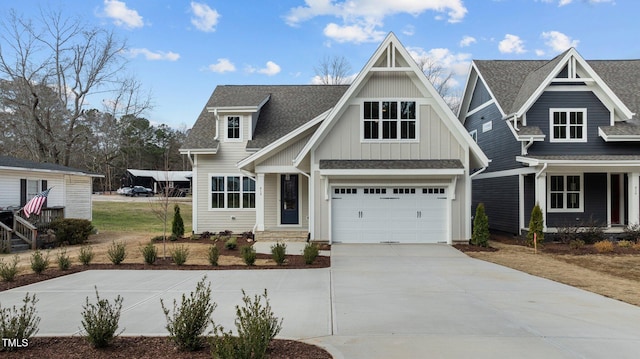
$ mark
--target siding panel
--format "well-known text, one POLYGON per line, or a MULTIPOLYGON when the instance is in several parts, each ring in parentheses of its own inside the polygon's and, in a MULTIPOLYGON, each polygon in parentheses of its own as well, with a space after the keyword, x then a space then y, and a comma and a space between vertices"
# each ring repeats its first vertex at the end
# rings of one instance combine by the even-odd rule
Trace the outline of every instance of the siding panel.
POLYGON ((489 226, 491 229, 503 231, 515 234, 519 232, 519 199, 518 195, 519 181, 518 176, 509 176, 505 177, 480 179, 474 179, 472 183, 472 191, 473 195, 472 200, 472 214, 474 214, 476 208, 479 203, 484 203, 486 212, 489 219, 489 226))
POLYGON ((485 103, 491 99, 489 92, 480 78, 478 78, 472 96, 468 110, 469 112, 473 110, 479 106, 485 103))
POLYGON ((391 72, 390 73, 374 72, 371 75, 367 83, 356 97, 361 98, 422 98, 424 96, 407 74, 391 72))

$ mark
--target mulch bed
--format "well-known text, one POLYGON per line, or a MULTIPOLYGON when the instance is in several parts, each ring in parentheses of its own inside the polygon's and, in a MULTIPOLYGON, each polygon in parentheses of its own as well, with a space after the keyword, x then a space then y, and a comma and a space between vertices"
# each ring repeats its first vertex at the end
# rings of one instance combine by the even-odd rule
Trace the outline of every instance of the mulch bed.
MULTIPOLYGON (((83 337, 75 337, 37 337, 30 339, 27 347, 17 349, 11 352, 1 352, 1 358, 18 358, 79 359, 89 358, 96 359, 105 359, 118 358, 127 359, 136 358, 171 359, 192 358, 197 359, 212 358, 208 344, 203 348, 194 352, 180 352, 167 337, 117 337, 110 347, 99 349, 93 348, 83 337)), ((271 342, 268 351, 268 358, 275 359, 332 359, 331 355, 323 349, 316 346, 296 341, 276 339, 271 342)))

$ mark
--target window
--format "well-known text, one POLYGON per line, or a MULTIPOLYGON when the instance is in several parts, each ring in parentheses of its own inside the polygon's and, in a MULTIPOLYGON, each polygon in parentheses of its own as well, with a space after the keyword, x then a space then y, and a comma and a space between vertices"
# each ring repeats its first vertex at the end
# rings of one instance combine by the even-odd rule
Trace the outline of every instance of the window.
POLYGON ((550 212, 582 212, 583 194, 583 183, 581 175, 549 175, 548 206, 550 212))
POLYGON ((255 208, 255 180, 249 177, 237 176, 211 176, 211 209, 230 209, 255 208))
POLYGON ((406 140, 416 139, 416 101, 365 101, 363 105, 363 139, 368 140, 396 140, 401 139, 406 140))
POLYGON ((227 139, 234 139, 238 140, 241 139, 241 124, 240 117, 238 116, 230 116, 228 117, 227 118, 227 139))
POLYGON ((478 143, 477 142, 478 133, 477 130, 472 130, 469 134, 474 141, 474 142, 478 143))
POLYGON ((31 180, 27 179, 26 183, 27 195, 27 201, 31 199, 41 192, 39 189, 40 187, 40 181, 36 180, 31 180))
POLYGON ((550 122, 551 142, 586 142, 586 109, 550 109, 550 122))

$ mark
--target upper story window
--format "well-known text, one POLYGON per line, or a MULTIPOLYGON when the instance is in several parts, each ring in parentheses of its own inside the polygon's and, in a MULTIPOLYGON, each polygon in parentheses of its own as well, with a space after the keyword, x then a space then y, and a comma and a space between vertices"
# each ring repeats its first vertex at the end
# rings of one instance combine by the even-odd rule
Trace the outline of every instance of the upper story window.
POLYGON ((587 142, 587 126, 587 113, 586 109, 550 109, 550 122, 551 142, 587 142))
POLYGON ((549 212, 583 212, 583 179, 581 175, 550 175, 548 178, 548 197, 548 202, 549 212))
POLYGON ((242 139, 241 134, 241 118, 238 116, 228 116, 227 119, 227 139, 230 140, 240 140, 242 139))
POLYGON ((363 104, 363 140, 412 140, 416 139, 416 126, 417 118, 415 101, 365 101, 363 104))

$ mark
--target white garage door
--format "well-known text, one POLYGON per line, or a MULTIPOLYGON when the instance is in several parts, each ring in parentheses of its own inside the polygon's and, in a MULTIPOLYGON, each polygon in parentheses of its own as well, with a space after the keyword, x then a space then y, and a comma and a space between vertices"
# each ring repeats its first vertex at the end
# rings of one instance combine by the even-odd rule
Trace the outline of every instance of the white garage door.
POLYGON ((373 243, 388 242, 411 243, 435 243, 447 241, 447 195, 445 187, 333 187, 332 192, 332 223, 332 242, 355 243, 373 243))

